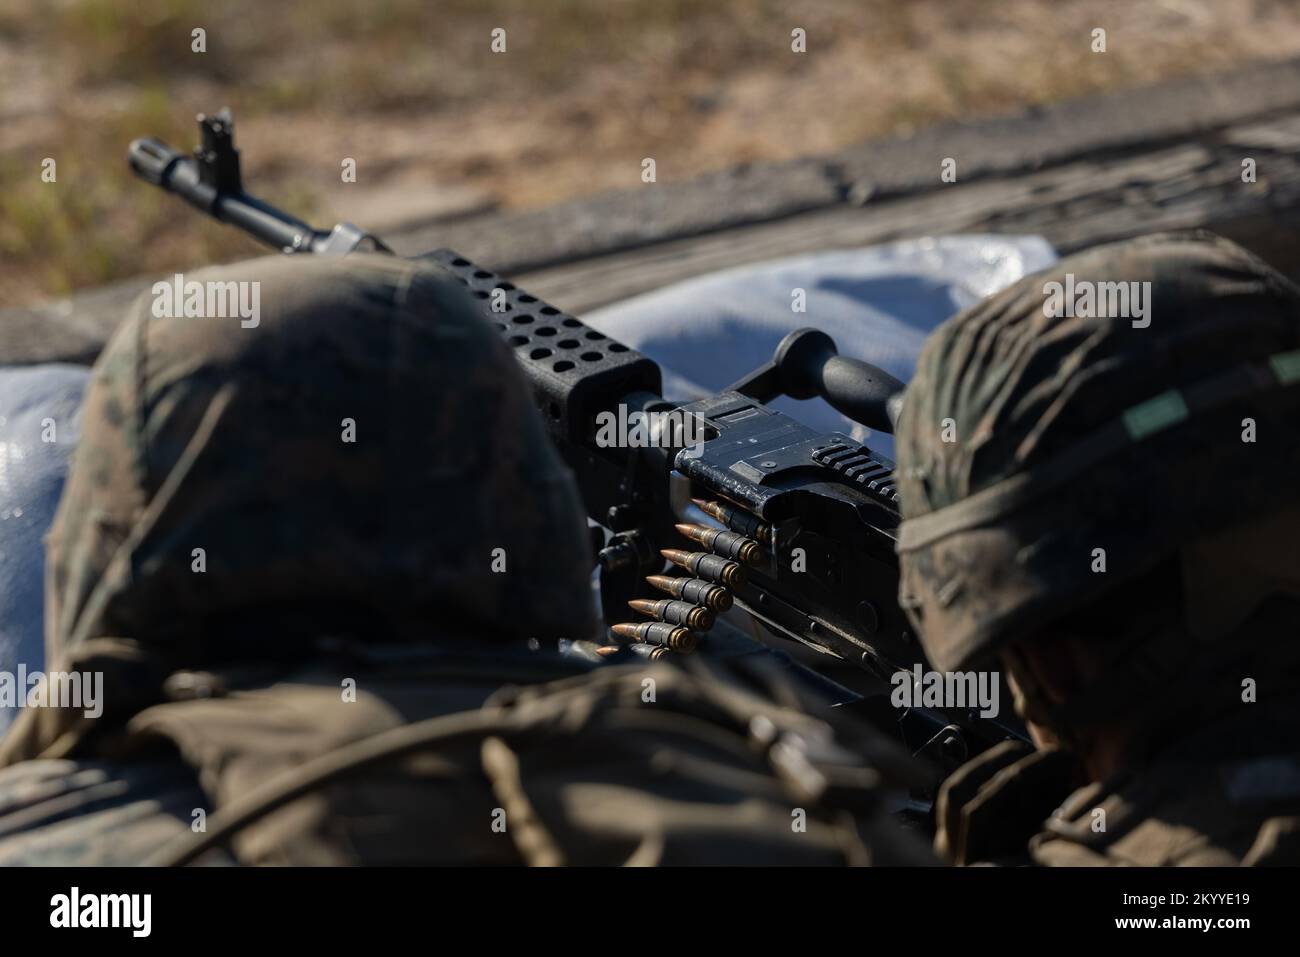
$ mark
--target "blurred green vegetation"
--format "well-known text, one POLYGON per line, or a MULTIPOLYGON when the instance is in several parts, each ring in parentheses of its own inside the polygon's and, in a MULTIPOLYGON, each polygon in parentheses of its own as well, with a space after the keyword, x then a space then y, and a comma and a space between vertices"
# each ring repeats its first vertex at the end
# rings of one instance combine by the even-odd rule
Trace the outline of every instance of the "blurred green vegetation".
POLYGON ((366 170, 417 184, 471 186, 505 205, 540 205, 594 190, 636 186, 640 157, 655 155, 661 180, 687 177, 712 168, 821 151, 949 118, 1008 109, 1240 63, 1244 57, 1300 54, 1300 14, 1295 3, 1207 0, 1147 5, 1105 0, 619 0, 224 0, 0 0, 0 308, 143 272, 161 272, 252 253, 252 243, 134 181, 125 164, 125 147, 135 136, 154 135, 180 148, 192 144, 194 112, 231 105, 240 121, 246 171, 258 191, 308 219, 327 221, 338 186, 338 157, 363 149, 366 170), (792 26, 807 29, 809 53, 794 57, 788 47, 792 26), (1104 57, 1089 52, 1090 30, 1108 28, 1110 49, 1104 57), (499 25, 508 29, 508 54, 489 52, 490 31, 499 25), (58 183, 39 180, 44 157, 58 160, 58 183), (191 52, 191 30, 206 30, 206 53, 191 52))

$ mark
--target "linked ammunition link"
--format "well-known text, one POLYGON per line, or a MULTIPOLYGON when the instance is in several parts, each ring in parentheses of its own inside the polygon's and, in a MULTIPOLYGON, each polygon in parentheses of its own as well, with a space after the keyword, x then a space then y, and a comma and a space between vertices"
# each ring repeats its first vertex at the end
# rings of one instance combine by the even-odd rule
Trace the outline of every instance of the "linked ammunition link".
POLYGON ((645 643, 633 643, 626 645, 615 645, 603 646, 597 649, 597 653, 603 658, 617 658, 628 653, 654 660, 674 654, 667 647, 645 643))
POLYGON ((629 651, 643 657, 653 660, 665 657, 673 653, 666 647, 642 643, 634 643, 626 647, 629 651))
POLYGON ((698 579, 660 575, 647 576, 647 582, 657 589, 685 602, 702 605, 716 613, 721 613, 731 609, 733 602, 733 596, 725 587, 719 584, 698 579))
POLYGON ((685 601, 670 599, 649 600, 635 599, 628 602, 633 609, 657 620, 685 626, 696 632, 704 632, 712 628, 715 620, 714 613, 708 608, 685 601))
POLYGON ((745 579, 743 566, 738 562, 707 552, 688 552, 676 549, 660 549, 663 557, 685 569, 696 577, 731 587, 735 587, 744 583, 745 579))
POLYGON ((763 550, 761 545, 755 540, 730 530, 710 528, 691 524, 676 524, 677 531, 685 537, 699 544, 712 553, 727 559, 736 560, 752 566, 761 565, 763 558, 763 550))
POLYGON ((635 599, 628 602, 631 608, 653 619, 649 622, 613 624, 609 629, 615 634, 632 641, 631 645, 602 647, 598 653, 610 658, 626 647, 651 660, 672 652, 689 653, 699 640, 697 633, 708 632, 716 622, 716 614, 731 609, 734 599, 729 589, 745 581, 743 565, 761 565, 765 558, 762 542, 772 542, 771 527, 739 509, 719 503, 695 499, 695 503, 703 512, 730 527, 722 529, 690 524, 676 524, 678 532, 709 551, 692 552, 676 549, 661 549, 662 556, 696 577, 648 576, 647 583, 672 597, 661 599, 635 599))
POLYGON ((694 504, 711 517, 733 531, 767 546, 772 545, 772 528, 757 517, 737 507, 724 503, 697 499, 693 499, 694 504))
POLYGON ((662 646, 671 650, 686 653, 693 651, 698 641, 697 636, 686 627, 662 621, 653 621, 638 623, 620 623, 611 625, 610 629, 616 634, 635 642, 662 646))

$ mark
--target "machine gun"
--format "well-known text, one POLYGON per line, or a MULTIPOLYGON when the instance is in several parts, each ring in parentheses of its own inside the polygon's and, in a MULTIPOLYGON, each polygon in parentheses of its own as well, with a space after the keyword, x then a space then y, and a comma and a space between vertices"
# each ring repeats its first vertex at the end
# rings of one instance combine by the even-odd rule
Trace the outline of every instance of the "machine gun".
MULTIPOLYGON (((891 462, 842 433, 820 433, 765 405, 780 394, 802 399, 820 396, 843 414, 873 429, 891 432, 901 403, 902 383, 871 365, 838 355, 832 338, 812 328, 789 333, 767 364, 712 397, 677 406, 662 399, 660 368, 651 360, 451 250, 439 249, 415 258, 437 264, 464 285, 521 363, 553 440, 575 475, 593 528, 606 621, 625 619, 628 602, 664 622, 659 629, 627 626, 619 632, 654 641, 653 654, 685 643, 711 617, 690 608, 703 605, 711 614, 736 605, 768 634, 815 650, 836 680, 863 694, 856 704, 877 724, 885 724, 917 754, 946 770, 993 743, 1024 733, 1013 723, 979 717, 976 710, 893 709, 879 693, 895 675, 925 661, 897 603, 896 531, 900 518, 891 462), (600 422, 638 423, 641 442, 608 442, 600 422), (665 576, 665 556, 686 570, 665 576)), ((151 138, 133 141, 128 158, 136 175, 279 250, 293 254, 341 255, 357 250, 392 252, 379 239, 348 223, 321 231, 244 192, 229 109, 213 117, 199 115, 201 145, 190 158, 151 138)))

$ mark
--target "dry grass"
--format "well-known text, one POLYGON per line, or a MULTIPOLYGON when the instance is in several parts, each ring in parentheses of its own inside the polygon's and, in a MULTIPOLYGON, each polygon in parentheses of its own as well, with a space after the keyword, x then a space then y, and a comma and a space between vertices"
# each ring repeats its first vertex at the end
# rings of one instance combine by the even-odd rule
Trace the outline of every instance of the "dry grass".
POLYGON ((638 186, 641 158, 653 155, 662 182, 741 162, 804 155, 970 113, 989 113, 1300 52, 1300 11, 1295 3, 1236 0, 1001 0, 827 0, 815 4, 774 0, 327 0, 275 3, 255 0, 5 0, 0 7, 0 308, 141 272, 179 268, 250 252, 252 244, 132 180, 124 160, 125 145, 137 135, 151 134, 188 147, 195 112, 227 104, 236 108, 248 174, 259 192, 310 217, 326 220, 348 191, 396 181, 419 191, 441 185, 473 187, 504 205, 536 207, 592 191, 638 186), (342 185, 338 169, 343 156, 358 160, 359 184, 342 185), (790 30, 798 25, 808 33, 808 54, 790 53, 790 30), (1090 52, 1090 32, 1099 25, 1109 31, 1106 55, 1090 52), (490 30, 507 28, 508 53, 490 52, 490 30), (207 29, 208 52, 190 52, 190 30, 207 29), (58 182, 40 182, 44 157, 58 160, 58 182))

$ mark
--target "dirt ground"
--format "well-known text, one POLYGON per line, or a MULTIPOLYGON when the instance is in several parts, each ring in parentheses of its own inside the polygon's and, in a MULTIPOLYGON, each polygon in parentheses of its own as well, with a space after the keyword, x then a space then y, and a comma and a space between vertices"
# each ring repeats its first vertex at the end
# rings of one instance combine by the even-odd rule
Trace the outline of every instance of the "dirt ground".
POLYGON ((641 187, 642 159, 654 158, 660 183, 735 164, 816 153, 951 118, 1006 112, 1063 98, 1300 54, 1300 2, 1255 0, 822 0, 573 0, 300 0, 4 0, 0 5, 0 309, 139 273, 186 268, 255 251, 251 243, 134 180, 125 163, 126 144, 139 135, 155 135, 183 148, 192 146, 194 113, 232 105, 252 189, 322 225, 341 214, 373 228, 401 217, 499 206, 534 207, 601 190, 641 187), (341 163, 356 160, 357 182, 342 182, 341 163), (806 31, 806 53, 791 50, 795 29, 806 31), (1096 28, 1106 30, 1106 52, 1092 51, 1096 28), (56 160, 56 181, 41 180, 46 158, 56 160), (505 52, 491 50, 496 28, 505 29, 505 52), (206 31, 206 52, 191 49, 197 28, 206 31))

